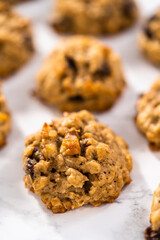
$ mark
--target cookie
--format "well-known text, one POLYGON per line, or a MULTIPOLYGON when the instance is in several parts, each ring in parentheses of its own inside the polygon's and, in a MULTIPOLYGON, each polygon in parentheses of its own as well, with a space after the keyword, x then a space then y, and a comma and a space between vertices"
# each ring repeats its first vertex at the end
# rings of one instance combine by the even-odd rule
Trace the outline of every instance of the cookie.
POLYGON ((42 200, 53 213, 63 212, 89 204, 97 206, 105 202, 111 203, 118 197, 123 186, 131 182, 130 173, 132 166, 132 158, 128 151, 128 146, 119 136, 112 132, 109 128, 95 120, 92 114, 84 110, 77 113, 65 113, 64 116, 56 119, 50 124, 45 123, 41 131, 28 137, 26 141, 26 147, 23 154, 23 167, 26 174, 24 178, 26 187, 33 191, 36 195, 40 195, 42 200))
POLYGON ((60 33, 64 33, 87 34, 111 34, 116 33, 120 31, 133 25, 138 17, 138 10, 135 0, 93 0, 95 1, 87 0, 77 0, 79 1, 71 0, 57 0, 55 6, 55 10, 53 14, 52 21, 52 25, 55 30, 60 33))
POLYGON ((29 60, 33 53, 32 33, 30 23, 28 20, 20 16, 15 12, 12 9, 9 4, 4 3, 0 1, 0 48, 1 52, 0 57, 0 76, 3 77, 7 77, 13 73, 17 70, 25 63, 29 60))
POLYGON ((149 18, 146 22, 142 32, 139 37, 139 45, 142 52, 147 59, 154 64, 159 65, 160 65, 160 8, 159 8, 154 15, 149 18))
POLYGON ((2 2, 12 4, 24 2, 30 1, 32 0, 0 0, 2 2))
POLYGON ((6 142, 6 138, 10 129, 11 121, 10 113, 9 112, 8 108, 6 104, 6 101, 2 93, 1 84, 0 85, 0 147, 2 147, 6 142))
POLYGON ((36 83, 36 94, 43 100, 53 105, 57 105, 62 111, 75 111, 85 109, 93 111, 101 111, 107 109, 113 105, 124 88, 125 84, 120 58, 112 50, 107 47, 102 45, 99 41, 93 38, 81 36, 74 37, 71 37, 63 40, 45 61, 38 75, 36 83))
POLYGON ((151 147, 155 150, 160 148, 160 77, 153 85, 150 90, 139 99, 137 105, 137 114, 136 121, 137 125, 140 130, 147 138, 149 142, 151 147))
POLYGON ((159 240, 160 238, 160 184, 156 190, 153 195, 153 199, 151 209, 151 213, 150 218, 151 226, 146 229, 145 234, 145 239, 148 240, 159 240))

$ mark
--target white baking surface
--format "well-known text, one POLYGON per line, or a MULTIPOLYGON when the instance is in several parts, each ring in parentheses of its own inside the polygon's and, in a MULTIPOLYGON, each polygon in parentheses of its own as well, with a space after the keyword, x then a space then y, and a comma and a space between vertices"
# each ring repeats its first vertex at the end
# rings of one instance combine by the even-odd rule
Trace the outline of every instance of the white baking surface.
POLYGON ((110 111, 95 115, 100 121, 110 126, 116 133, 120 135, 128 142, 133 159, 132 183, 123 189, 118 199, 112 204, 104 204, 96 208, 88 206, 62 214, 52 214, 41 201, 40 198, 31 193, 25 188, 22 180, 24 175, 22 168, 22 152, 24 148, 24 141, 27 135, 36 131, 41 128, 44 122, 49 122, 56 116, 62 114, 56 109, 52 109, 44 105, 32 96, 31 93, 34 87, 34 79, 37 72, 41 65, 42 60, 52 49, 61 37, 52 31, 47 23, 53 0, 38 0, 17 6, 18 11, 24 15, 32 19, 33 23, 36 49, 37 47, 37 52, 32 60, 19 72, 3 83, 3 89, 7 99, 12 115, 12 130, 8 138, 8 144, 0 152, 0 240, 98 240, 139 240, 144 239, 143 234, 144 230, 149 224, 150 207, 152 199, 152 194, 160 181, 160 153, 154 153, 149 150, 147 142, 143 136, 138 132, 134 122, 135 108, 136 100, 139 94, 147 90, 159 74, 159 70, 151 65, 142 57, 137 48, 136 38, 144 18, 154 11, 159 4, 159 0, 139 0, 139 4, 141 8, 141 20, 134 28, 112 37, 100 39, 110 46, 121 55, 125 74, 128 85, 120 99, 110 111))

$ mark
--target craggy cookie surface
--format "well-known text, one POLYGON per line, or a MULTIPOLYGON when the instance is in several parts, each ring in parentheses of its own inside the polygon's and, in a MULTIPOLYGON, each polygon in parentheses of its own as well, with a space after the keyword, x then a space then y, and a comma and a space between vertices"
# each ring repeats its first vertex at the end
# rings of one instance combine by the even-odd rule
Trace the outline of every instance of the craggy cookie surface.
POLYGON ((125 84, 121 63, 119 58, 112 50, 107 47, 102 45, 100 42, 93 38, 81 36, 74 37, 71 37, 63 40, 46 60, 43 65, 41 70, 38 75, 36 83, 36 92, 39 97, 50 104, 57 105, 62 111, 73 111, 85 109, 96 111, 101 111, 109 108, 115 102, 122 91, 123 91, 125 84))
POLYGON ((52 24, 55 30, 61 33, 67 33, 90 34, 98 34, 115 33, 120 31, 134 24, 138 16, 138 10, 136 4, 134 0, 93 0, 95 1, 89 0, 57 0, 55 6, 55 11, 53 17, 52 24))
POLYGON ((151 147, 155 148, 155 150, 158 148, 160 148, 160 77, 153 85, 150 90, 139 99, 137 105, 137 114, 136 121, 138 126, 141 131, 141 132, 145 134, 147 138, 150 143, 151 147))
POLYGON ((151 225, 150 227, 146 229, 145 234, 146 240, 159 240, 160 238, 160 184, 156 190, 153 195, 153 199, 151 208, 151 212, 150 219, 151 225))
POLYGON ((27 187, 37 195, 41 195, 42 200, 54 213, 63 212, 76 208, 78 208, 86 204, 91 204, 96 207, 104 202, 112 202, 118 197, 123 186, 131 182, 130 173, 132 166, 132 158, 128 151, 128 147, 121 137, 112 132, 109 128, 95 120, 92 114, 84 110, 77 113, 65 113, 63 117, 56 119, 49 125, 45 123, 41 131, 28 137, 26 141, 26 147, 23 154, 23 167, 26 174, 24 179, 26 187, 27 187))
POLYGON ((155 14, 149 18, 147 22, 145 24, 143 31, 140 36, 139 39, 139 44, 142 51, 147 58, 153 63, 157 65, 160 65, 160 7, 155 14))
POLYGON ((6 77, 17 70, 27 61, 28 61, 31 56, 33 52, 33 47, 31 33, 30 22, 13 11, 9 4, 4 3, 0 1, 0 52, 1 50, 0 59, 0 76, 2 77, 6 77))
POLYGON ((6 103, 5 99, 2 93, 1 87, 1 83, 0 85, 0 147, 2 147, 6 142, 6 138, 8 133, 10 129, 11 121, 10 116, 6 103))

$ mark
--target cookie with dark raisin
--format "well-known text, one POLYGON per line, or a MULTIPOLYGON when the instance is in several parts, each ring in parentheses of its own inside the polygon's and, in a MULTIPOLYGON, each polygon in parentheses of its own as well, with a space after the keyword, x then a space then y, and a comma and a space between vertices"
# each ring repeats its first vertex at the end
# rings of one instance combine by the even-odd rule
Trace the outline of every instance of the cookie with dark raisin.
POLYGON ((147 59, 154 64, 160 66, 160 7, 145 23, 141 33, 139 37, 139 45, 142 52, 147 59))
POLYGON ((109 34, 118 32, 133 25, 138 17, 138 9, 135 0, 108 0, 110 1, 102 0, 103 1, 95 0, 94 1, 88 0, 77 0, 79 1, 71 0, 56 0, 55 5, 55 9, 53 15, 52 21, 52 25, 55 30, 60 33, 65 33, 88 34, 109 34))
POLYGON ((6 140, 9 130, 10 130, 11 120, 10 114, 7 106, 6 101, 2 93, 1 84, 0 85, 0 147, 1 147, 6 144, 6 140))
POLYGON ((148 240, 160 240, 160 184, 157 189, 155 191, 153 195, 152 205, 151 207, 151 211, 150 220, 151 226, 146 229, 145 234, 145 239, 148 240))
POLYGON ((57 105, 62 111, 73 111, 85 109, 93 111, 101 111, 107 109, 113 105, 123 90, 125 85, 125 82, 120 59, 111 49, 103 45, 97 40, 93 38, 81 36, 77 36, 75 37, 71 37, 63 40, 45 61, 37 77, 36 86, 36 91, 38 96, 45 101, 53 105, 57 105))
POLYGON ((153 85, 149 91, 141 97, 140 98, 137 103, 137 112, 136 121, 137 125, 141 132, 145 135, 148 140, 150 144, 150 147, 154 150, 156 150, 160 148, 160 77, 153 85))
POLYGON ((94 206, 98 206, 104 202, 112 203, 119 195, 121 190, 125 184, 129 184, 131 180, 130 176, 130 172, 132 168, 132 158, 129 153, 127 144, 123 140, 123 139, 114 133, 111 129, 95 120, 92 114, 84 110, 76 113, 65 113, 64 116, 53 120, 51 124, 44 124, 41 131, 28 137, 26 140, 26 147, 23 154, 23 166, 25 173, 24 179, 26 187, 33 191, 36 195, 40 195, 42 200, 53 213, 65 212, 82 206, 87 204, 91 204, 94 206))
POLYGON ((32 55, 34 50, 32 40, 32 34, 30 22, 26 19, 19 15, 14 11, 13 10, 9 4, 4 3, 0 1, 0 53, 1 51, 0 58, 0 76, 3 77, 7 77, 13 73, 17 70, 25 63, 30 59, 32 55))

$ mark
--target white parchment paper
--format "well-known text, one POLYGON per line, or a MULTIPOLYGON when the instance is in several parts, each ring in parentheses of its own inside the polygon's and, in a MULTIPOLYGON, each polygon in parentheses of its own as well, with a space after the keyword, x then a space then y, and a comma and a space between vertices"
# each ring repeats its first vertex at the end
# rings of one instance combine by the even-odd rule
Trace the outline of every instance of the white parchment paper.
POLYGON ((146 91, 156 79, 160 71, 148 63, 141 55, 138 50, 136 41, 138 32, 145 17, 149 16, 160 3, 160 0, 138 0, 141 11, 141 18, 138 24, 134 28, 113 37, 103 38, 100 40, 113 48, 122 58, 125 74, 128 85, 120 99, 110 111, 95 115, 99 120, 112 128, 115 132, 123 137, 128 142, 133 159, 132 183, 123 189, 119 198, 112 204, 104 204, 96 208, 88 206, 62 214, 53 215, 51 211, 47 210, 45 205, 41 202, 40 198, 29 192, 24 186, 23 179, 24 173, 22 169, 22 152, 24 148, 24 141, 27 135, 36 131, 41 128, 44 122, 50 122, 56 116, 61 114, 56 108, 52 109, 43 104, 33 97, 31 95, 34 85, 35 76, 41 65, 42 59, 49 53, 59 40, 60 36, 53 32, 48 23, 49 14, 51 13, 52 0, 37 0, 16 6, 20 13, 32 19, 33 23, 34 36, 37 52, 31 61, 22 69, 16 74, 9 79, 3 82, 3 90, 7 99, 12 115, 12 130, 8 138, 8 144, 0 152, 0 240, 7 240, 82 240, 139 240, 144 239, 143 234, 145 229, 149 224, 149 217, 153 191, 157 187, 160 182, 160 152, 155 153, 150 151, 146 140, 137 130, 134 122, 135 108, 136 101, 139 94, 146 91))

